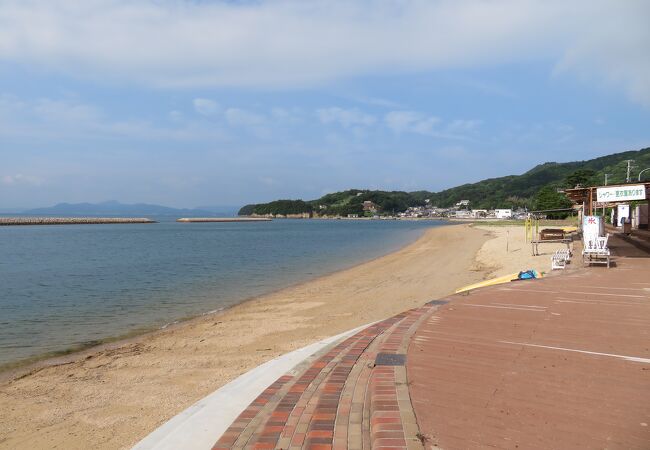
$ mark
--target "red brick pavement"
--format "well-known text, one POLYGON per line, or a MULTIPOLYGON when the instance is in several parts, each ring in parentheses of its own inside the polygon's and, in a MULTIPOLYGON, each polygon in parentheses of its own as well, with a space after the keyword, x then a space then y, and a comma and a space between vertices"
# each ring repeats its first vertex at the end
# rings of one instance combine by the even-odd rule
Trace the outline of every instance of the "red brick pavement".
POLYGON ((214 446, 213 449, 239 448, 243 449, 292 448, 333 449, 399 448, 406 449, 423 448, 416 436, 418 431, 408 393, 404 360, 410 337, 423 317, 437 307, 433 305, 405 312, 373 325, 346 339, 319 357, 298 375, 281 377, 244 410, 214 446), (381 360, 375 365, 378 355, 390 358, 385 366, 381 360))
POLYGON ((428 439, 427 446, 436 444, 446 449, 500 448, 543 449, 650 449, 650 260, 614 238, 611 245, 621 253, 636 257, 617 257, 615 268, 595 267, 566 273, 562 276, 511 284, 474 291, 466 296, 455 296, 452 302, 436 311, 416 332, 408 352, 408 371, 413 404, 421 431, 428 439))

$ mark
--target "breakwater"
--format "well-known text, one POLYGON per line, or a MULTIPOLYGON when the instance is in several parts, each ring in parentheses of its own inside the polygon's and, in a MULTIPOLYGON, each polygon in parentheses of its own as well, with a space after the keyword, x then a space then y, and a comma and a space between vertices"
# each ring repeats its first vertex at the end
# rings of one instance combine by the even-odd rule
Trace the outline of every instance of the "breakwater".
POLYGON ((25 225, 48 225, 93 224, 117 224, 152 223, 156 223, 156 221, 146 218, 113 218, 91 217, 5 217, 0 219, 0 226, 25 225))
POLYGON ((181 218, 177 219, 177 222, 191 223, 196 222, 265 222, 270 221, 273 219, 267 218, 258 217, 252 218, 253 217, 241 218, 181 218))

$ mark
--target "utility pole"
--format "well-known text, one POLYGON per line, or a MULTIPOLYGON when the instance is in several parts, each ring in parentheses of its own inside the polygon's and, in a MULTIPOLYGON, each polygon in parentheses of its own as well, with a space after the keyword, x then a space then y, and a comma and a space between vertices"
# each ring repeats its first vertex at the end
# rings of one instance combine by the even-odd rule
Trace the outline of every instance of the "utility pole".
POLYGON ((632 164, 635 161, 633 160, 628 160, 624 161, 627 163, 627 172, 626 181, 628 184, 631 180, 630 176, 632 164))

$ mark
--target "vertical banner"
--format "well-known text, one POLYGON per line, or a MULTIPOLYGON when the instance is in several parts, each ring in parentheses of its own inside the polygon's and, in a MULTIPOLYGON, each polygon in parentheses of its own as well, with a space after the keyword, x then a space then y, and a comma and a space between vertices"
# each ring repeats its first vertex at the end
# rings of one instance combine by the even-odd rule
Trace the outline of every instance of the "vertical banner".
POLYGON ((583 237, 586 240, 604 235, 604 225, 601 216, 584 216, 582 225, 583 237))

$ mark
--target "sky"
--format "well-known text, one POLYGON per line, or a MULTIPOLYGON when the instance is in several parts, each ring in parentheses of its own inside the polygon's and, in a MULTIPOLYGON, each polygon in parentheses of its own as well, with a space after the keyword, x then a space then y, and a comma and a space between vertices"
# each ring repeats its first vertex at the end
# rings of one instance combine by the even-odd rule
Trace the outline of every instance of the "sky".
POLYGON ((435 191, 487 178, 522 173, 542 162, 580 160, 650 146, 650 2, 643 0, 536 1, 528 0, 227 1, 139 0, 0 0, 0 210, 46 206, 61 202, 145 202, 181 207, 245 204, 283 198, 313 199, 330 192, 352 188, 435 191))

